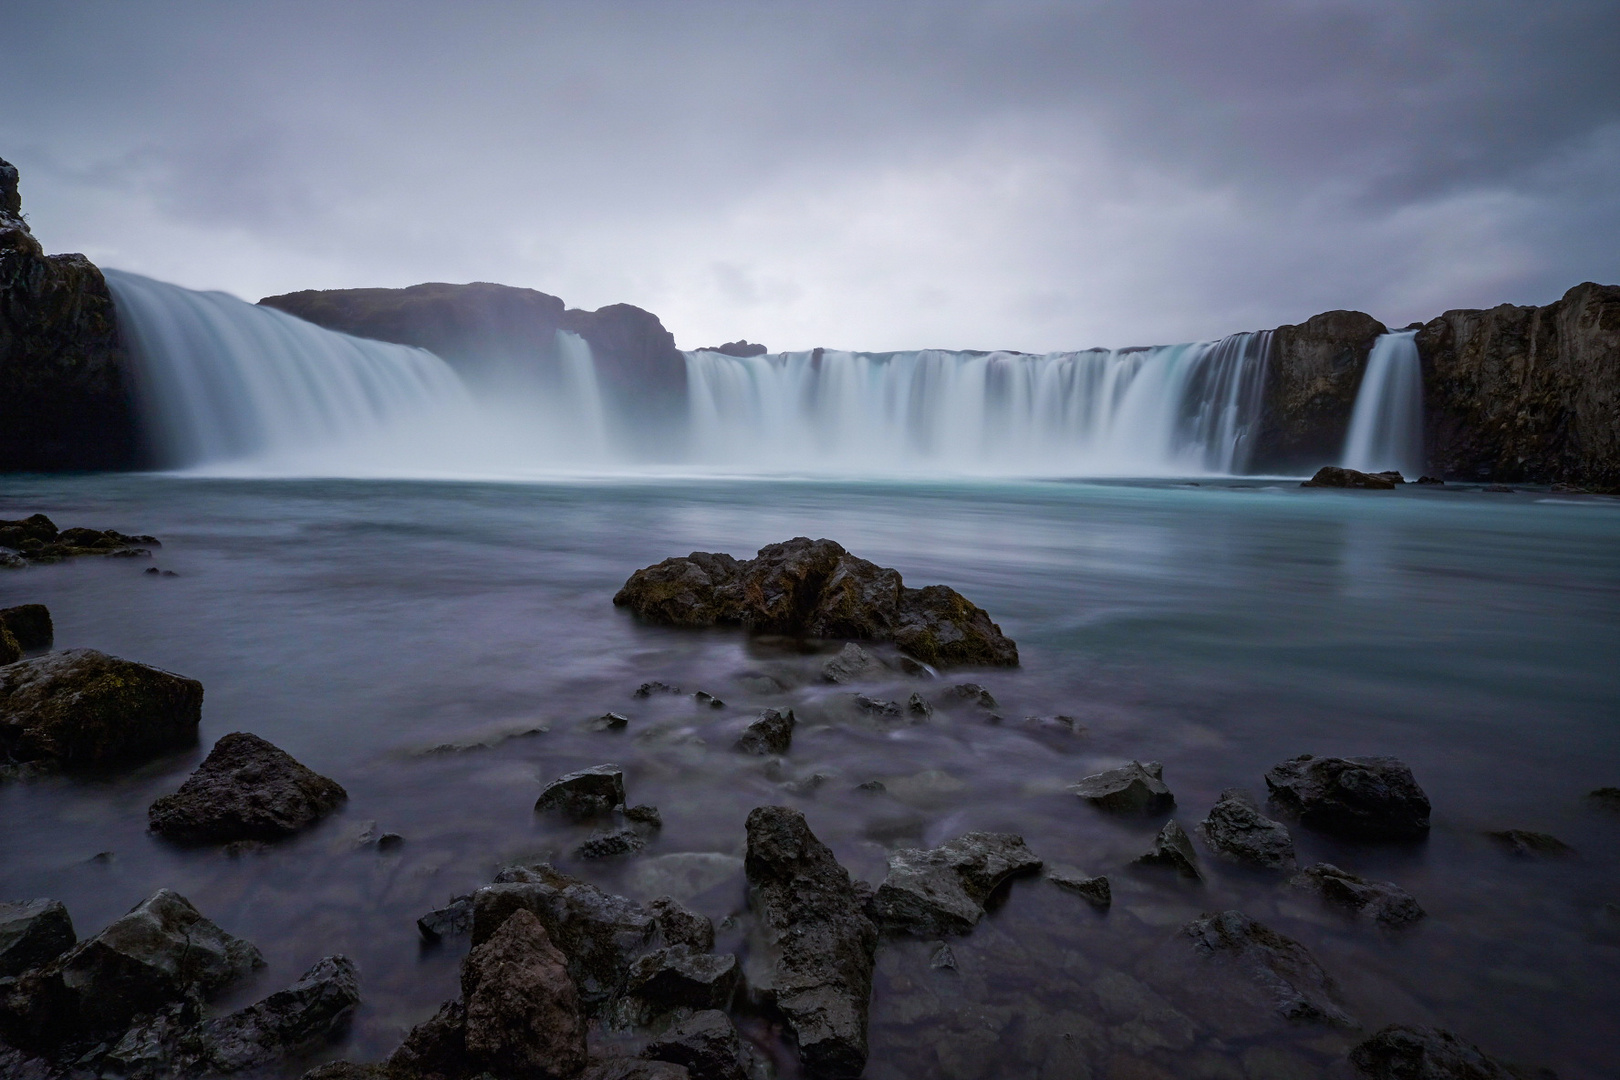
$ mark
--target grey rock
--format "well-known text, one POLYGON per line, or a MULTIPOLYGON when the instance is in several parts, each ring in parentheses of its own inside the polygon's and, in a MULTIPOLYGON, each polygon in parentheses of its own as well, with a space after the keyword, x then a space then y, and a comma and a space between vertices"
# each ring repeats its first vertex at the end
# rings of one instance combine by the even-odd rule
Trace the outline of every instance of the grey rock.
POLYGON ((811 831, 801 813, 785 807, 757 807, 748 815, 746 871, 766 953, 766 971, 759 990, 771 999, 798 1041, 801 1064, 812 1077, 858 1076, 864 1069, 867 1053, 867 1028, 877 930, 861 911, 861 902, 848 873, 811 831))
POLYGON ((648 1043, 641 1056, 684 1066, 694 1080, 748 1080, 741 1063, 742 1047, 740 1038, 734 1026, 725 1013, 715 1009, 698 1012, 671 1027, 648 1043))
POLYGON ((1567 857, 1575 854, 1574 849, 1550 834, 1518 829, 1487 831, 1487 836, 1514 855, 1523 858, 1550 857, 1567 857))
POLYGON ((26 604, 0 609, 0 629, 10 633, 21 652, 31 652, 50 649, 54 641, 54 628, 48 608, 42 604, 26 604))
POLYGON ((1197 826, 1201 838, 1217 854, 1229 859, 1272 869, 1286 869, 1295 866, 1294 844, 1286 826, 1263 816, 1254 800, 1242 789, 1225 789, 1204 821, 1197 826))
POLYGON ((1302 944, 1275 932, 1241 912, 1230 910, 1216 914, 1208 914, 1184 926, 1182 932, 1191 942, 1195 955, 1229 966, 1260 991, 1278 1015, 1288 1020, 1352 1027, 1356 1024, 1339 1003, 1337 985, 1302 944))
POLYGON ((323 958, 303 974, 297 982, 248 1007, 204 1023, 184 1038, 184 1043, 195 1046, 203 1071, 237 1072, 260 1067, 329 1040, 340 1033, 360 999, 357 968, 347 957, 336 955, 323 958))
POLYGON ((726 1008, 738 984, 739 970, 735 955, 697 951, 684 943, 656 949, 636 959, 629 968, 626 992, 660 1010, 684 1007, 696 1009, 726 1008))
POLYGON ((195 772, 174 793, 158 798, 149 809, 150 828, 165 838, 183 842, 226 842, 242 840, 272 840, 291 835, 316 823, 346 801, 347 794, 339 784, 312 771, 269 742, 248 733, 232 733, 221 737, 195 772))
POLYGON ((1055 885, 1079 895, 1094 906, 1100 908, 1108 908, 1111 904, 1111 890, 1108 880, 1105 876, 1091 876, 1071 866, 1059 864, 1048 867, 1046 877, 1055 885))
POLYGON ((951 685, 945 692, 947 696, 991 710, 998 708, 999 704, 997 700, 987 689, 976 683, 967 682, 951 685))
POLYGON ((627 807, 624 812, 625 818, 633 823, 642 825, 655 829, 662 828, 662 817, 657 807, 644 804, 639 804, 634 806, 627 807))
POLYGON ((1327 863, 1321 863, 1306 868, 1288 880, 1290 885, 1317 893, 1326 900, 1391 927, 1406 925, 1424 917, 1425 912, 1413 897, 1394 883, 1371 881, 1327 863))
POLYGON ((575 847, 573 853, 576 858, 587 860, 597 860, 632 854, 645 848, 646 842, 636 831, 628 827, 596 832, 575 847))
POLYGON ((1474 1045, 1443 1029, 1406 1025, 1390 1025, 1351 1049, 1348 1058, 1359 1074, 1369 1080, 1524 1080, 1528 1073, 1510 1067, 1491 1057, 1474 1045))
POLYGON ((890 700, 878 699, 858 694, 854 696, 855 705, 869 715, 882 719, 891 720, 899 720, 904 715, 900 703, 890 700))
POLYGON ((617 764, 603 764, 562 776, 544 787, 535 805, 535 811, 556 811, 582 818, 603 814, 626 803, 622 769, 617 764))
POLYGON ((953 950, 948 944, 940 942, 930 957, 929 968, 939 970, 959 970, 959 966, 953 950))
POLYGON ((906 707, 907 712, 913 717, 925 721, 933 716, 933 708, 922 696, 919 692, 913 692, 909 697, 906 707))
POLYGON ((747 728, 734 744, 735 749, 742 752, 762 756, 787 753, 791 746, 792 734, 796 721, 792 710, 765 709, 747 728))
POLYGON ((695 702, 701 706, 705 705, 713 709, 720 709, 725 708, 725 702, 717 697, 705 691, 697 691, 693 696, 695 702))
POLYGON ((453 898, 449 904, 442 908, 436 909, 418 919, 417 924, 422 939, 427 942, 435 943, 449 937, 471 934, 474 908, 472 894, 465 894, 453 898))
POLYGON ((587 722, 586 729, 597 732, 623 731, 628 725, 628 717, 615 712, 608 712, 587 722))
POLYGON ((699 952, 712 952, 715 940, 715 933, 712 921, 707 917, 691 911, 669 896, 661 896, 647 903, 644 908, 655 921, 658 934, 666 945, 683 945, 699 952))
POLYGON ((799 778, 782 783, 781 788, 791 794, 803 796, 811 795, 831 780, 827 774, 819 773, 814 773, 806 777, 799 778))
POLYGON ((874 655, 853 641, 844 645, 837 655, 823 663, 822 674, 825 681, 836 684, 844 684, 880 678, 888 673, 888 668, 874 655))
POLYGON ((1068 789, 1099 808, 1115 813, 1142 814, 1162 812, 1174 806, 1174 796, 1162 780, 1163 766, 1157 762, 1140 763, 1133 760, 1124 766, 1086 777, 1068 789))
POLYGON ((683 692, 681 687, 657 681, 649 681, 641 684, 633 694, 633 698, 642 699, 649 698, 656 694, 664 694, 677 695, 683 692))
POLYGON ((874 922, 883 930, 927 936, 968 933, 984 913, 984 902, 1001 883, 1011 876, 1036 871, 1042 866, 1021 837, 1010 834, 971 832, 935 849, 903 849, 889 854, 887 876, 868 907, 874 922))
POLYGON ((53 960, 75 944, 76 935, 66 907, 59 901, 47 899, 0 903, 0 977, 17 975, 53 960))
POLYGON ((1274 803, 1296 814, 1306 827, 1352 839, 1381 840, 1407 840, 1423 838, 1429 830, 1430 802, 1406 765, 1392 757, 1320 758, 1304 755, 1282 762, 1267 772, 1266 781, 1274 803))
POLYGON ((1134 861, 1142 865, 1159 865, 1171 867, 1184 877, 1198 879, 1202 877, 1198 864, 1196 853, 1189 838, 1183 828, 1176 821, 1172 820, 1165 823, 1157 835, 1152 849, 1134 861))
POLYGON ((577 1080, 690 1080, 691 1074, 684 1066, 665 1061, 618 1057, 594 1059, 580 1075, 577 1080))

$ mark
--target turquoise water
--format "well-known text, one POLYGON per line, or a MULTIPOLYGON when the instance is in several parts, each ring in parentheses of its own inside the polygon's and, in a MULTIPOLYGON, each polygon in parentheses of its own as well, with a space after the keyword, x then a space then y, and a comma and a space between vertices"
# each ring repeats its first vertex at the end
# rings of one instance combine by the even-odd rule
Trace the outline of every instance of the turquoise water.
MULTIPOLYGON (((413 919, 514 858, 569 850, 577 835, 530 812, 541 781, 602 760, 624 764, 632 801, 658 804, 666 825, 644 857, 570 867, 606 887, 635 892, 640 866, 671 852, 741 853, 746 811, 765 802, 798 806, 856 875, 880 881, 889 847, 931 845, 973 828, 1020 831, 1040 856, 1110 875, 1117 903, 1105 917, 1040 880, 1021 881, 957 952, 959 972, 929 969, 930 943, 900 943, 881 953, 868 1076, 1100 1075, 1142 1066, 1179 1076, 1329 1074, 1355 1035, 1285 1027, 1235 1034, 1180 1003, 1187 1020, 1134 1026, 1118 989, 1129 982, 1178 1001, 1157 960, 1179 924, 1203 911, 1237 907, 1309 945, 1367 1028, 1401 1021, 1446 1025, 1494 1052, 1573 1077, 1609 1076, 1620 1051, 1620 911, 1620 819, 1590 807, 1584 793, 1620 779, 1620 500, 1450 488, 1373 493, 1302 490, 1290 482, 926 484, 684 481, 518 485, 107 477, 7 479, 0 518, 45 511, 59 523, 158 534, 164 579, 116 559, 0 573, 0 604, 49 603, 60 648, 89 646, 198 677, 206 687, 201 747, 113 781, 55 779, 0 787, 0 895, 60 897, 87 935, 160 886, 178 889, 221 925, 260 944, 272 965, 242 999, 282 986, 322 954, 343 950, 360 962, 366 999, 348 1042, 322 1055, 381 1056, 454 990, 459 948, 419 949, 413 919), (819 658, 795 643, 639 626, 609 601, 632 569, 694 548, 741 554, 799 534, 829 537, 920 584, 949 583, 988 610, 1020 645, 1021 669, 969 674, 999 698, 1000 724, 973 708, 941 709, 930 724, 890 731, 859 718, 845 690, 815 681, 819 658), (1398 936, 1338 919, 1276 881, 1208 861, 1201 887, 1125 869, 1163 822, 1102 819, 1062 788, 1128 758, 1160 760, 1189 829, 1230 785, 1264 796, 1264 769, 1302 753, 1398 755, 1409 763, 1435 805, 1433 835, 1417 847, 1355 848, 1295 829, 1303 863, 1325 860, 1411 890, 1430 918, 1398 936), (349 789, 342 816, 287 844, 241 855, 172 849, 145 834, 145 806, 177 785, 215 738, 234 729, 259 733, 349 789), (802 725, 780 773, 725 749, 759 707, 795 708, 802 725), (1480 834, 1508 826, 1553 832, 1581 854, 1561 863, 1514 860, 1480 834), (634 701, 630 691, 651 678, 717 693, 730 707, 701 711, 686 697, 634 701), (391 854, 356 848, 347 838, 368 820, 407 839, 391 854), (1072 737, 1022 724, 1022 717, 1072 715, 1085 731, 1072 737), (611 709, 632 717, 625 734, 586 732, 582 721, 611 709), (762 673, 790 687, 760 692, 762 673), (877 777, 888 793, 854 790, 877 777)), ((739 878, 693 898, 717 920, 744 908, 739 878)), ((724 948, 745 948, 746 919, 721 934, 724 948)), ((861 687, 881 698, 939 686, 861 687)))

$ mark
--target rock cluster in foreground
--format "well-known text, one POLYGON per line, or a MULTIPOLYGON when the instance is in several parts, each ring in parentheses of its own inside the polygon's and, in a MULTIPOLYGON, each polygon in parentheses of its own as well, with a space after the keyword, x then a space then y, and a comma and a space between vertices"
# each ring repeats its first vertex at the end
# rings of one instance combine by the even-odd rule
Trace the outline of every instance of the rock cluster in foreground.
POLYGON ((909 655, 928 664, 1017 666, 1017 648, 987 613, 945 585, 905 588, 899 572, 853 556, 832 540, 800 537, 762 548, 753 560, 740 561, 726 554, 695 552, 636 571, 613 599, 650 622, 679 626, 741 625, 760 632, 823 638, 892 641, 909 655))

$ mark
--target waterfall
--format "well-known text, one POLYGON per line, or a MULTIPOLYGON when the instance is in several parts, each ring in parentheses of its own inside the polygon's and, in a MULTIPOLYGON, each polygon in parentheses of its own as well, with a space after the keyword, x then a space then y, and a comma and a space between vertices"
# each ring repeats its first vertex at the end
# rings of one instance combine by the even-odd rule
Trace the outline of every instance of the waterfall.
POLYGON ((1422 473, 1426 464, 1423 439, 1421 362, 1415 342, 1416 330, 1382 334, 1373 345, 1351 417, 1343 458, 1344 467, 1370 472, 1396 469, 1411 477, 1422 473))
POLYGON ((791 473, 1039 475, 1174 475, 1240 472, 1246 466, 1260 414, 1269 335, 1268 331, 1201 343, 1138 349, 1029 354, 938 351, 867 353, 820 350, 739 358, 708 351, 686 353, 693 462, 712 468, 791 473))

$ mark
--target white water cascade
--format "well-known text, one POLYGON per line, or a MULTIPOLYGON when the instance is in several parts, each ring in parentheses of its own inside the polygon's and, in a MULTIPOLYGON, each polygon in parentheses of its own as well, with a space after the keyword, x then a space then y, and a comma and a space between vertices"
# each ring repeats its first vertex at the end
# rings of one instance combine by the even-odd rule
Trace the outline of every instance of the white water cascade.
POLYGON ((1143 476, 1241 472, 1248 461, 1260 415, 1269 331, 1202 343, 1138 349, 1031 354, 928 351, 874 354, 821 350, 738 358, 709 351, 687 353, 692 459, 702 466, 770 472, 902 475, 1143 476))
POLYGON ((1420 358, 1415 342, 1416 331, 1401 331, 1382 334, 1373 345, 1352 414, 1343 455, 1344 467, 1367 472, 1398 470, 1408 476, 1420 475, 1425 466, 1422 407, 1422 379, 1420 358))

